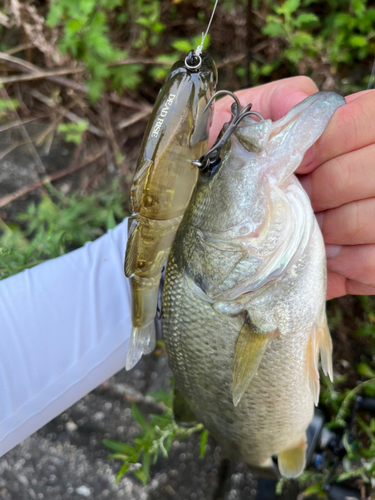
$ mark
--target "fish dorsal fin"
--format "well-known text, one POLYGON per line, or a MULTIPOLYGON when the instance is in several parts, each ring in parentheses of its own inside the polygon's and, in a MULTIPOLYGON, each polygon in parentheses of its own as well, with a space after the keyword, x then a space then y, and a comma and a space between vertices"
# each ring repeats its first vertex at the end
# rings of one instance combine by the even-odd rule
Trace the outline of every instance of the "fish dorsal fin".
POLYGON ((320 380, 318 368, 318 360, 320 355, 323 372, 327 375, 327 373, 333 382, 332 351, 332 342, 327 323, 326 316, 324 313, 324 319, 318 327, 315 323, 312 329, 308 344, 306 356, 306 367, 309 379, 310 389, 312 393, 315 405, 317 406, 319 402, 320 386, 320 380))
POLYGON ((306 436, 304 436, 297 445, 292 448, 285 450, 278 454, 278 464, 280 473, 283 477, 292 478, 298 477, 303 471, 305 467, 306 461, 306 436))
POLYGON ((276 332, 265 333, 257 332, 257 328, 252 323, 247 315, 245 321, 239 333, 235 346, 234 355, 232 365, 232 385, 233 405, 237 406, 256 372, 258 368, 264 353, 270 341, 274 336, 276 332))

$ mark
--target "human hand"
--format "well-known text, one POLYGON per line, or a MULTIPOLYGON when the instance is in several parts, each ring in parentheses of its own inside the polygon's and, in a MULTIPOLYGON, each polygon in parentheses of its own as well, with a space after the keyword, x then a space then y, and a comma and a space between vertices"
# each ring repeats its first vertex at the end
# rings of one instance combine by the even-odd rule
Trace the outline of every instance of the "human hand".
MULTIPOLYGON (((300 180, 309 195, 326 243, 328 280, 327 285, 327 300, 347 294, 375 295, 375 231, 373 221, 375 217, 375 169, 372 165, 375 154, 375 90, 361 92, 346 97, 347 104, 336 111, 323 134, 313 147, 309 149, 296 173, 300 175, 300 180)), ((318 90, 313 81, 305 77, 294 77, 236 93, 242 104, 253 103, 253 110, 274 121, 282 117, 295 105, 318 90)), ((216 106, 214 120, 210 135, 211 142, 214 141, 224 122, 230 119, 230 106, 233 100, 226 98, 219 101, 216 106)))

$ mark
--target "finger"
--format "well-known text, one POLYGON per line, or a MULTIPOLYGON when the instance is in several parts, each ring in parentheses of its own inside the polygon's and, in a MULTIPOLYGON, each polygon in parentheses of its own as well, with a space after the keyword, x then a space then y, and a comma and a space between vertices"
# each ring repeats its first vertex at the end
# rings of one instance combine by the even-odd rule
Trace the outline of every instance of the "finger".
POLYGON ((327 276, 327 291, 326 300, 328 300, 346 295, 375 295, 375 288, 353 280, 351 280, 331 271, 328 271, 327 276))
MULTIPOLYGON (((243 106, 251 102, 253 104, 252 109, 260 113, 267 119, 277 120, 282 117, 294 106, 310 95, 316 93, 318 89, 312 80, 303 76, 299 76, 273 82, 257 87, 240 91, 235 93, 243 106)), ((213 122, 210 131, 210 147, 219 133, 224 123, 231 119, 230 110, 233 100, 229 97, 225 97, 216 103, 213 122)))
POLYGON ((315 144, 308 151, 296 173, 302 174, 310 172, 320 165, 336 157, 344 154, 367 146, 375 142, 375 89, 373 89, 347 99, 347 104, 341 107, 336 110, 325 131, 315 144))
POLYGON ((370 244, 375 242, 375 227, 374 223, 375 217, 375 197, 369 199, 353 202, 334 209, 318 212, 316 216, 326 244, 343 245, 357 245, 370 244))
POLYGON ((309 174, 300 176, 299 179, 310 198, 314 211, 321 211, 340 206, 347 203, 371 197, 375 195, 375 178, 374 171, 375 143, 359 150, 342 155, 327 162, 322 165, 309 174))
POLYGON ((328 271, 335 273, 348 279, 371 287, 375 287, 375 244, 368 245, 344 246, 340 248, 332 248, 330 244, 326 246, 327 262, 327 267, 328 271))

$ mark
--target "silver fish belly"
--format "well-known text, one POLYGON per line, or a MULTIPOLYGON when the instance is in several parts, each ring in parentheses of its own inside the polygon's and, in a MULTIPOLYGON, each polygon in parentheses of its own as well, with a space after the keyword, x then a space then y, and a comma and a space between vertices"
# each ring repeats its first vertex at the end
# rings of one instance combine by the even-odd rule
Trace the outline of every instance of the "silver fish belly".
POLYGON ((224 146, 222 162, 213 176, 206 178, 201 175, 175 238, 168 261, 163 299, 163 329, 170 367, 174 375, 176 388, 196 417, 213 435, 229 458, 242 460, 256 467, 267 467, 272 456, 277 455, 281 474, 288 477, 298 476, 304 470, 306 441, 305 432, 312 418, 314 402, 318 403, 319 393, 318 357, 320 353, 323 370, 332 376, 331 352, 332 346, 325 315, 326 265, 324 243, 308 197, 293 174, 307 149, 318 139, 336 108, 346 103, 343 98, 334 93, 322 92, 311 96, 295 107, 282 119, 274 123, 269 120, 258 122, 246 117, 224 146))

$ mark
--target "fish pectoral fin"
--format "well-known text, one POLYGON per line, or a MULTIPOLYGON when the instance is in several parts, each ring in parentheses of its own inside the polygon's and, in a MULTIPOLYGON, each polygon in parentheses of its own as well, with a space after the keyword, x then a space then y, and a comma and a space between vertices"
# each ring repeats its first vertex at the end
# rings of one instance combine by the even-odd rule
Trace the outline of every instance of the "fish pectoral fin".
POLYGON ((311 393, 312 393, 315 406, 317 406, 319 402, 320 386, 320 380, 318 368, 318 354, 316 341, 317 333, 316 325, 314 324, 309 338, 306 356, 306 367, 311 393))
POLYGON ((173 410, 175 421, 180 425, 188 427, 195 425, 197 421, 189 405, 185 399, 184 399, 176 388, 174 388, 173 406, 173 410))
POLYGON ((323 372, 330 377, 333 382, 332 352, 332 342, 327 323, 326 316, 324 314, 324 319, 320 326, 314 325, 312 329, 308 344, 306 356, 306 367, 309 379, 309 384, 314 400, 315 406, 317 406, 319 402, 320 386, 320 380, 318 368, 318 359, 320 354, 323 372))
POLYGON ((306 450, 307 446, 306 439, 305 435, 301 440, 298 445, 292 448, 285 450, 278 454, 278 465, 280 473, 283 477, 291 478, 295 478, 299 476, 303 471, 305 467, 306 461, 306 450))
POLYGON ((255 326, 251 324, 250 320, 247 316, 238 336, 235 346, 234 355, 232 365, 232 387, 233 403, 236 407, 255 374, 258 368, 264 353, 270 341, 274 336, 276 332, 264 333, 258 333, 255 326))
POLYGON ((332 354, 332 341, 328 326, 327 321, 326 315, 324 315, 324 319, 321 325, 317 329, 317 347, 318 345, 321 361, 321 363, 324 374, 329 376, 331 381, 333 382, 333 377, 332 354))

